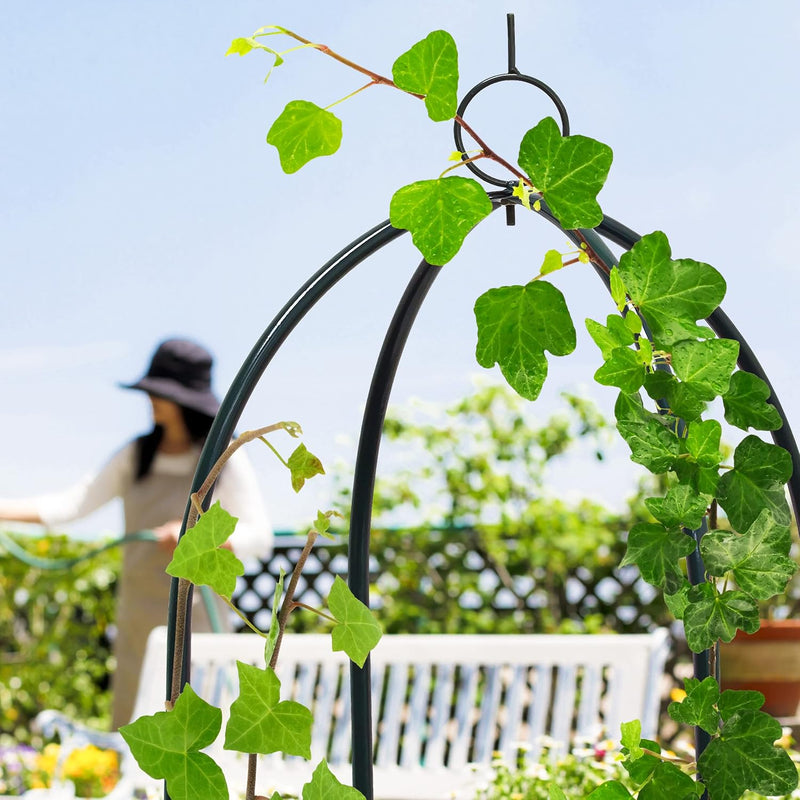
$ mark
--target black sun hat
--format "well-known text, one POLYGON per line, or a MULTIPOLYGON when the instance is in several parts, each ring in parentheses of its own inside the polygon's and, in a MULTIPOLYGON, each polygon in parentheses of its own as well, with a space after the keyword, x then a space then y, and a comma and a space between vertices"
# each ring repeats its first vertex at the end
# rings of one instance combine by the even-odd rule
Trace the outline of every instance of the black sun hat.
POLYGON ((185 339, 167 339, 159 345, 154 354, 147 372, 140 380, 130 384, 120 384, 123 388, 140 390, 152 395, 172 401, 183 407, 213 416, 217 413, 220 404, 211 389, 211 371, 213 360, 211 355, 203 346, 185 339))

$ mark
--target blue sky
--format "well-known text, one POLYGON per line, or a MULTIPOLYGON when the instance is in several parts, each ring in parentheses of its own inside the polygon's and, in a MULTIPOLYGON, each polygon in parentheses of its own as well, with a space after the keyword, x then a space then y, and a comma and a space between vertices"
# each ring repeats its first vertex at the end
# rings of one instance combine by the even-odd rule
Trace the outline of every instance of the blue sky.
MULTIPOLYGON (((264 327, 305 278, 348 242, 387 216, 389 200, 399 186, 440 173, 453 146, 449 124, 430 124, 419 102, 375 87, 337 107, 345 129, 341 152, 284 176, 265 133, 287 100, 304 98, 325 106, 361 85, 358 77, 313 51, 297 52, 263 85, 267 58, 223 58, 230 40, 271 22, 284 25, 386 75, 395 57, 436 27, 451 31, 460 50, 461 94, 480 79, 505 69, 505 12, 516 12, 518 67, 555 87, 569 109, 573 132, 596 137, 613 147, 616 159, 600 199, 606 212, 641 232, 664 229, 676 255, 714 264, 729 282, 723 307, 739 326, 768 371, 791 419, 800 415, 795 343, 798 339, 796 239, 800 224, 798 117, 800 7, 792 0, 755 6, 738 0, 677 4, 546 2, 285 2, 103 3, 6 0, 0 27, 0 213, 0 377, 0 495, 16 496, 63 487, 100 464, 118 446, 147 426, 145 398, 115 386, 140 375, 156 342, 167 335, 188 335, 205 342, 217 356, 216 388, 222 393, 264 327)), ((264 377, 240 428, 297 418, 325 464, 352 460, 363 401, 386 324, 418 258, 406 236, 353 274, 305 320, 264 377)), ((565 243, 555 230, 521 215, 515 228, 505 228, 499 215, 478 227, 436 283, 412 333, 393 399, 452 400, 469 390, 480 368, 474 362, 473 300, 490 286, 525 282, 537 272, 539 253, 565 243)), ((574 356, 556 360, 535 416, 542 418, 554 409, 561 389, 580 390, 610 409, 615 392, 590 384, 600 360, 581 323, 586 316, 604 317, 611 307, 598 280, 586 269, 570 268, 553 279, 566 295, 581 337, 574 356)), ((503 86, 475 100, 468 119, 495 148, 514 156, 521 135, 552 109, 531 88, 503 86)), ((620 444, 605 474, 575 464, 553 476, 553 490, 616 499, 627 493, 636 474, 620 444)), ((324 499, 325 484, 296 499, 266 452, 252 451, 276 526, 301 524, 324 499)), ((112 510, 75 528, 83 532, 115 529, 119 519, 112 510)))

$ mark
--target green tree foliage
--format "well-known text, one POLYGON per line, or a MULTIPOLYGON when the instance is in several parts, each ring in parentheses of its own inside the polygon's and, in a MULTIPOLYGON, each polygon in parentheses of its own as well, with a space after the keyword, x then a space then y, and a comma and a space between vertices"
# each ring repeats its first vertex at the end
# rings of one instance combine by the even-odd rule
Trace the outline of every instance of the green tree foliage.
MULTIPOLYGON (((106 728, 110 719, 110 696, 107 690, 113 660, 107 635, 114 619, 114 589, 120 566, 119 551, 108 551, 67 571, 48 571, 32 568, 7 553, 0 544, 0 746, 14 742, 27 743, 32 741, 31 720, 43 708, 58 708, 68 715, 106 728)), ((18 543, 40 558, 72 558, 86 553, 95 546, 60 536, 51 536, 35 539, 14 536, 18 543)))
MULTIPOLYGON (((534 419, 533 407, 503 385, 489 385, 447 408, 430 410, 390 409, 385 425, 384 453, 403 454, 409 465, 377 480, 370 549, 380 563, 392 563, 393 569, 380 571, 375 588, 380 618, 387 632, 492 632, 621 629, 615 610, 616 605, 631 605, 640 609, 626 630, 642 630, 662 607, 651 607, 630 587, 594 608, 568 601, 567 583, 578 571, 592 584, 613 575, 624 555, 627 532, 635 523, 653 519, 636 495, 627 511, 619 514, 588 500, 568 502, 546 491, 548 466, 569 455, 601 461, 612 428, 591 402, 573 395, 564 394, 564 410, 543 421, 534 419), (497 578, 480 577, 481 567, 497 578)), ((349 489, 343 489, 341 505, 349 505, 349 489)))

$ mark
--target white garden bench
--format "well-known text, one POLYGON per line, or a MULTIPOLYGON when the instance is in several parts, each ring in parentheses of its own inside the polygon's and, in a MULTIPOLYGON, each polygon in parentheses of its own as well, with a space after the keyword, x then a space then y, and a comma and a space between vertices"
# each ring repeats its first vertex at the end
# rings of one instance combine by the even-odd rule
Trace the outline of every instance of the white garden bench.
MULTIPOLYGON (((618 740, 620 722, 641 718, 643 735, 652 739, 657 731, 661 679, 669 647, 667 631, 659 630, 646 635, 385 635, 372 654, 375 797, 381 800, 440 800, 471 797, 490 771, 490 762, 498 751, 512 762, 521 746, 536 758, 545 736, 565 745, 570 741, 595 742, 607 737, 618 740)), ((281 700, 293 699, 311 708, 314 718, 311 761, 276 754, 260 757, 257 792, 269 797, 274 789, 298 794, 319 761, 324 757, 342 782, 350 784, 349 671, 347 656, 332 652, 330 635, 295 634, 284 637, 277 671, 282 684, 281 700)), ((264 640, 252 634, 195 634, 192 641, 192 686, 199 695, 226 711, 237 694, 236 660, 263 665, 264 640)), ((161 627, 150 635, 133 718, 164 709, 166 631, 161 627)), ((233 799, 245 790, 246 756, 221 750, 222 733, 210 752, 224 768, 233 799)), ((144 778, 128 755, 124 760, 124 779, 110 797, 129 799, 133 786, 144 778)), ((109 745, 108 734, 101 738, 76 730, 79 741, 109 745)), ((51 729, 59 717, 46 711, 40 723, 51 729)))

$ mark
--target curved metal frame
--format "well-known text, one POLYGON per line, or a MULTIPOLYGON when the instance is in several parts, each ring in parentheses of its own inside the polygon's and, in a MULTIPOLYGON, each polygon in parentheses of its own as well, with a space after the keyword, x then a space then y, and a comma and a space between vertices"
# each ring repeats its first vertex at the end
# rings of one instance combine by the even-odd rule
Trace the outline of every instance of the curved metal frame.
MULTIPOLYGON (((416 269, 398 303, 376 363, 364 413, 357 452, 352 501, 348 561, 349 589, 364 602, 369 602, 369 541, 372 505, 381 433, 394 379, 409 334, 423 301, 441 269, 422 262, 416 269)), ((230 440, 246 404, 267 367, 284 341, 315 304, 356 266, 407 231, 393 228, 388 220, 372 228, 334 256, 303 285, 272 320, 244 362, 226 394, 201 454, 191 491, 196 492, 230 440)), ((373 800, 370 660, 361 669, 351 664, 351 711, 353 747, 353 784, 369 800, 373 800)), ((718 335, 740 343, 739 367, 760 376, 771 389, 770 400, 783 419, 783 428, 773 433, 773 440, 791 454, 794 470, 789 486, 794 514, 797 519, 800 494, 800 461, 795 440, 779 400, 764 371, 747 342, 722 310, 718 309, 706 320, 718 335)), ((608 271, 617 261, 602 237, 628 250, 642 237, 612 218, 606 217, 596 230, 564 231, 577 244, 586 240, 607 270, 594 267, 608 286, 608 271)), ((514 64, 513 15, 509 15, 509 72, 483 81, 466 96, 459 107, 459 115, 477 93, 488 86, 504 80, 519 80, 536 85, 552 98, 561 112, 563 104, 555 93, 539 80, 521 75, 514 64)), ((506 188, 489 194, 495 210, 502 204, 512 210, 520 201, 512 196, 509 184, 488 176, 471 163, 466 165, 483 180, 506 188)), ((173 578, 168 620, 168 677, 172 672, 172 654, 176 640, 177 580, 173 578)), ((183 645, 182 685, 190 680, 191 602, 186 610, 183 645)), ((706 579, 698 551, 688 561, 690 580, 694 585, 706 579)), ((695 675, 702 678, 710 674, 707 654, 695 655, 695 675)), ((702 752, 709 736, 698 729, 697 752, 702 752)), ((562 229, 543 203, 540 215, 562 229)), ((564 108, 561 121, 566 133, 569 125, 564 108)), ((690 532, 698 542, 705 530, 690 532)), ((187 504, 183 527, 191 507, 187 504)), ((459 135, 455 136, 457 146, 462 149, 459 135)), ((205 506, 212 500, 209 492, 205 506)))

